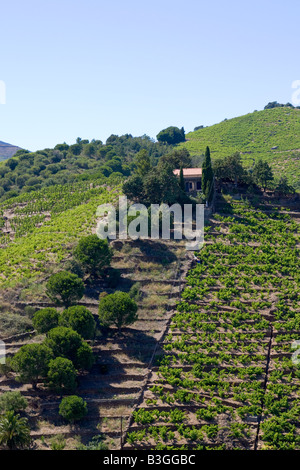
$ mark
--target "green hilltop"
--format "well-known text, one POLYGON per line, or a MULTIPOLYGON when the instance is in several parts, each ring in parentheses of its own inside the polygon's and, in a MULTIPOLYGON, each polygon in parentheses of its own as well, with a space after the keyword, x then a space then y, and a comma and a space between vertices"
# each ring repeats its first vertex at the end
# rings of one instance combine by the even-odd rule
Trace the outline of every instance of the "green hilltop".
POLYGON ((245 166, 250 167, 260 159, 267 161, 273 169, 275 177, 286 176, 291 184, 296 188, 300 189, 300 109, 285 106, 276 108, 253 112, 246 115, 226 120, 220 123, 191 132, 186 135, 186 142, 179 145, 188 149, 191 155, 204 155, 206 145, 210 147, 212 159, 222 158, 235 152, 240 152, 245 166))

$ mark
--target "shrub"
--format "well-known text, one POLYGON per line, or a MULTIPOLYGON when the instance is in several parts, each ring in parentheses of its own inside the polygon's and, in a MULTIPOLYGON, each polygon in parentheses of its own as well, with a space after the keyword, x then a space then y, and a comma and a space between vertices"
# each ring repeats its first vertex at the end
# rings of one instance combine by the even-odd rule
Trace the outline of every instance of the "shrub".
POLYGON ((49 331, 45 343, 52 351, 55 357, 63 357, 71 360, 76 368, 81 369, 89 369, 92 365, 94 360, 92 350, 91 348, 76 331, 70 328, 59 326, 49 331))
POLYGON ((82 343, 81 345, 76 352, 76 358, 75 363, 79 369, 90 370, 94 363, 94 358, 93 354, 92 349, 87 343, 83 342, 82 343))
POLYGON ((93 315, 86 307, 82 306, 72 306, 62 312, 59 322, 60 326, 65 326, 71 328, 78 333, 85 339, 93 338, 95 331, 96 324, 93 315))
POLYGON ((76 387, 76 370, 71 360, 62 357, 58 357, 50 361, 49 366, 48 377, 47 375, 49 388, 61 393, 63 390, 70 392, 74 391, 76 387))
POLYGON ((58 326, 59 316, 59 312, 54 308, 44 308, 35 313, 33 317, 33 324, 38 333, 46 333, 53 328, 57 327, 58 326))
POLYGON ((67 271, 62 271, 58 273, 51 276, 48 281, 46 287, 47 289, 46 293, 50 299, 59 305, 64 305, 66 308, 73 304, 77 301, 81 299, 84 293, 84 285, 82 280, 75 274, 71 273, 67 271))
POLYGON ((106 240, 99 239, 97 235, 90 235, 81 239, 75 249, 74 254, 75 259, 80 263, 87 272, 93 275, 102 274, 104 268, 110 265, 111 260, 112 256, 112 252, 108 244, 108 241, 106 240))
POLYGON ((8 391, 3 393, 0 397, 0 412, 15 411, 13 412, 20 411, 24 411, 28 405, 28 402, 26 398, 22 396, 20 392, 18 391, 8 391))
POLYGON ((59 408, 59 414, 65 419, 70 422, 78 421, 84 417, 87 413, 87 404, 82 398, 75 395, 71 395, 73 396, 64 397, 61 402, 59 408))
POLYGON ((38 344, 34 343, 32 344, 27 344, 22 346, 12 359, 11 364, 13 370, 19 373, 18 381, 19 380, 26 383, 32 383, 35 389, 37 383, 39 379, 45 377, 47 374, 49 361, 50 361, 52 357, 52 353, 51 349, 44 344, 38 344))
POLYGON ((58 451, 64 450, 66 443, 65 439, 63 435, 60 434, 52 437, 51 436, 50 442, 50 446, 51 450, 58 451))
POLYGON ((137 305, 133 299, 131 298, 129 294, 123 292, 117 291, 102 298, 99 304, 99 317, 100 321, 103 326, 108 326, 115 325, 119 330, 122 326, 130 324, 137 320, 137 305))
POLYGON ((76 353, 78 349, 82 343, 82 339, 80 335, 76 332, 70 328, 59 326, 49 331, 46 339, 45 344, 52 350, 55 357, 64 357, 69 359, 73 362, 76 358, 76 353))

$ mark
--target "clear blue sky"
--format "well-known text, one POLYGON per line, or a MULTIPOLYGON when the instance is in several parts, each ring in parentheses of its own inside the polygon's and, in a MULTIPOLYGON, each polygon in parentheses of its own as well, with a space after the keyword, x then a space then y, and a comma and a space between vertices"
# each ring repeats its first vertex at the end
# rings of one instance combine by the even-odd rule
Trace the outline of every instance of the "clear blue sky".
POLYGON ((300 0, 253 0, 244 2, 235 0, 153 0, 149 1, 133 0, 42 0, 11 0, 1 4, 1 35, 0 78, 6 85, 6 105, 0 105, 0 140, 33 150, 51 147, 62 142, 73 143, 77 138, 106 140, 109 135, 129 133, 135 136, 146 134, 154 138, 161 129, 171 125, 185 128, 186 132, 198 125, 209 125, 262 108, 270 101, 286 102, 292 99, 292 82, 300 79, 299 51, 300 45, 299 36, 300 0))

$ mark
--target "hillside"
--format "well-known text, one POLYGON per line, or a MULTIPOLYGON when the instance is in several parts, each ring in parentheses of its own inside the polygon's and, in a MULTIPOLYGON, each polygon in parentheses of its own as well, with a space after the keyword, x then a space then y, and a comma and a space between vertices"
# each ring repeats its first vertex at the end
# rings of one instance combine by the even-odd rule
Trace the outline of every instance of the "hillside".
MULTIPOLYGON (((206 212, 205 247, 196 253, 186 251, 185 240, 111 240, 112 258, 110 267, 97 277, 77 261, 74 254, 79 242, 88 235, 95 234, 98 220, 97 206, 108 203, 116 204, 126 176, 134 174, 139 151, 146 150, 153 166, 170 155, 174 147, 154 141, 148 137, 112 136, 105 143, 78 139, 74 145, 58 144, 55 148, 31 153, 21 149, 14 157, 0 164, 0 338, 5 343, 7 363, 0 368, 0 397, 18 391, 26 400, 27 408, 21 412, 28 420, 33 449, 174 449, 299 449, 299 426, 294 427, 294 417, 299 415, 298 397, 294 394, 299 388, 300 375, 291 361, 291 341, 299 338, 300 313, 299 306, 299 199, 293 196, 280 199, 275 193, 263 194, 241 185, 234 189, 234 197, 226 193, 227 183, 215 196, 216 213, 206 212), (78 366, 74 388, 53 387, 47 371, 40 374, 37 382, 25 374, 21 377, 12 359, 20 352, 42 349, 56 326, 41 330, 35 322, 35 313, 57 311, 57 325, 61 326, 67 304, 59 305, 49 294, 47 284, 50 278, 64 269, 80 277, 83 287, 82 296, 73 302, 77 307, 87 309, 97 325, 92 335, 84 338, 83 351, 92 353, 93 364, 78 366), (105 296, 118 291, 128 294, 136 303, 137 315, 133 322, 124 323, 121 330, 114 324, 102 324, 99 306, 105 296), (87 413, 76 426, 60 414, 60 403, 73 392, 87 404, 87 413), (288 432, 287 437, 278 438, 278 425, 281 433, 288 432)), ((211 137, 210 141, 198 139, 198 156, 210 144, 213 157, 224 155, 220 141, 211 137)), ((257 138, 243 158, 259 155, 259 149, 267 147, 266 138, 257 138)), ((232 131, 233 141, 242 143, 250 124, 244 123, 244 138, 241 133, 242 118, 235 118, 240 122, 232 131)), ((231 153, 237 149, 224 131, 223 139, 231 153)), ((282 143, 275 142, 281 152, 287 140, 281 132, 282 143)), ((62 358, 53 351, 55 359, 62 358)))
POLYGON ((300 189, 300 110, 287 107, 282 107, 255 112, 239 117, 233 118, 211 126, 186 134, 186 142, 180 145, 188 149, 192 155, 199 155, 204 154, 206 146, 210 147, 212 159, 221 158, 236 152, 240 152, 244 163, 250 168, 255 160, 262 159, 267 161, 272 167, 276 177, 286 175, 295 188, 300 189))
POLYGON ((24 150, 19 150, 14 157, 0 163, 0 202, 23 193, 34 191, 57 184, 62 185, 71 183, 75 181, 92 180, 96 178, 109 177, 113 172, 126 176, 130 174, 135 156, 140 150, 146 149, 154 165, 158 158, 170 150, 172 146, 163 143, 155 142, 147 136, 137 137, 127 134, 123 136, 111 135, 104 144, 99 140, 85 140, 78 138, 74 144, 69 145, 65 143, 56 145, 53 149, 47 149, 31 152, 24 150))
POLYGON ((21 148, 17 146, 11 145, 11 144, 0 141, 0 161, 5 160, 10 158, 19 150, 21 150, 21 148))

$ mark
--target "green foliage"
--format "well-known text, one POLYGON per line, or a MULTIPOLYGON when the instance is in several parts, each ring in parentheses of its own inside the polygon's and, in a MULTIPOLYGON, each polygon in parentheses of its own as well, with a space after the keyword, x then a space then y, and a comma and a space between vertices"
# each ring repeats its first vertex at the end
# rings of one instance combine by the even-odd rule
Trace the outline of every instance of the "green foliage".
POLYGON ((130 295, 126 293, 117 291, 117 292, 108 295, 101 299, 99 303, 99 319, 102 326, 108 326, 115 325, 119 330, 123 326, 128 325, 132 323, 137 320, 137 305, 130 295))
POLYGON ((164 142, 171 145, 186 141, 185 140, 185 133, 183 128, 179 129, 179 128, 175 126, 171 126, 167 128, 160 131, 156 137, 159 142, 164 142))
POLYGON ((59 451, 64 450, 64 449, 66 445, 66 441, 63 435, 59 434, 59 435, 52 436, 50 440, 50 446, 51 450, 55 451, 59 451))
POLYGON ((77 349, 76 354, 76 358, 75 363, 79 369, 88 370, 90 370, 93 365, 95 360, 94 359, 92 348, 86 342, 82 342, 81 346, 77 349))
POLYGON ((28 448, 31 442, 30 431, 27 418, 21 418, 19 414, 15 414, 14 411, 8 411, 7 413, 0 417, 0 445, 5 445, 10 450, 15 450, 19 449, 28 448))
POLYGON ((46 338, 45 343, 52 351, 55 357, 63 357, 71 360, 76 368, 81 369, 90 368, 93 362, 93 358, 92 351, 90 347, 77 332, 70 328, 62 326, 59 326, 49 331, 46 338))
POLYGON ((28 400, 24 397, 23 397, 19 391, 9 391, 2 393, 0 397, 0 413, 11 411, 15 412, 19 411, 23 411, 27 408, 28 404, 28 400))
POLYGON ((134 175, 129 178, 129 179, 125 181, 122 188, 125 195, 131 200, 136 201, 140 201, 144 200, 144 193, 143 178, 138 175, 134 175))
MULTIPOLYGON (((38 191, 33 194, 23 194, 9 201, 2 206, 2 210, 11 208, 15 212, 16 216, 11 222, 15 221, 16 238, 13 242, 6 237, 1 241, 6 245, 4 249, 0 250, 0 266, 3 276, 0 280, 1 287, 6 286, 14 287, 21 282, 32 283, 36 285, 49 269, 49 262, 61 265, 70 254, 70 249, 83 236, 92 231, 96 225, 96 211, 99 204, 110 202, 118 195, 119 188, 114 194, 97 185, 103 184, 103 180, 99 180, 95 178, 92 184, 98 187, 90 188, 90 183, 83 182, 72 185, 56 186, 38 191), (43 221, 42 227, 35 227, 34 214, 49 211, 51 215, 51 220, 47 222, 43 221)), ((115 185, 117 180, 106 179, 107 184, 115 185)))
POLYGON ((281 176, 277 184, 276 183, 275 191, 280 194, 278 195, 285 196, 296 193, 294 187, 288 184, 288 180, 286 176, 281 176))
POLYGON ((254 181, 265 189, 268 185, 268 183, 274 179, 272 170, 268 163, 261 160, 259 160, 255 165, 252 173, 254 181))
POLYGON ((182 196, 182 191, 180 187, 178 178, 173 174, 173 170, 171 166, 166 164, 167 165, 161 165, 155 168, 150 172, 148 174, 144 180, 143 184, 144 198, 144 202, 147 204, 159 204, 163 203, 168 204, 172 204, 180 201, 182 196))
POLYGON ((88 236, 81 238, 79 242, 74 251, 74 256, 77 261, 81 264, 86 271, 92 275, 103 274, 103 270, 110 265, 112 257, 112 251, 108 244, 108 241, 106 240, 99 239, 97 235, 88 235, 88 236))
POLYGON ((191 163, 192 163, 190 154, 188 150, 184 148, 177 148, 171 151, 171 152, 164 155, 159 159, 158 165, 159 167, 167 165, 172 167, 172 171, 174 169, 187 168, 191 167, 191 163))
POLYGON ((200 262, 189 270, 181 300, 177 303, 168 334, 164 338, 163 345, 164 353, 152 384, 148 389, 147 408, 136 408, 133 417, 139 428, 128 435, 128 442, 135 448, 155 442, 155 449, 170 448, 172 443, 185 439, 187 446, 196 441, 198 450, 219 449, 224 448, 247 449, 254 444, 256 423, 263 415, 258 445, 264 449, 299 449, 299 401, 297 392, 299 388, 299 366, 291 361, 292 341, 299 339, 300 320, 299 309, 299 225, 285 208, 273 209, 256 201, 255 206, 246 200, 230 200, 226 203, 221 197, 217 202, 218 212, 214 213, 213 224, 206 227, 205 235, 209 241, 196 255, 200 262), (182 408, 171 418, 177 404, 190 403, 189 409, 182 408), (170 433, 167 426, 161 423, 177 422, 170 433), (265 378, 267 360, 269 364, 266 383, 265 378), (195 414, 200 422, 194 426, 195 414), (273 332, 271 343, 270 336, 271 325, 273 332))
POLYGON ((33 324, 38 333, 46 333, 53 328, 57 326, 58 326, 59 318, 59 312, 54 308, 49 307, 40 310, 34 314, 33 319, 33 324))
POLYGON ((63 311, 59 319, 59 325, 71 328, 78 333, 85 339, 89 339, 93 338, 95 331, 96 324, 93 315, 86 307, 82 306, 73 306, 63 311))
POLYGON ((84 285, 82 280, 76 275, 72 273, 65 271, 60 272, 52 275, 49 279, 46 286, 47 290, 47 294, 49 298, 59 305, 64 305, 66 308, 73 304, 77 301, 80 300, 84 293, 84 285))
POLYGON ((213 197, 214 188, 213 187, 213 172, 211 162, 210 151, 209 147, 206 147, 205 156, 205 157, 202 168, 202 190, 205 196, 208 203, 210 203, 213 197))
POLYGON ((135 163, 136 167, 135 173, 142 178, 151 170, 151 164, 149 155, 147 151, 148 150, 142 149, 137 154, 134 160, 134 165, 135 163))
POLYGON ((108 446, 103 441, 103 437, 100 435, 95 435, 97 436, 93 436, 93 437, 91 440, 87 445, 81 444, 78 445, 76 450, 108 450, 108 446))
POLYGON ((121 178, 129 175, 136 155, 142 150, 146 150, 152 161, 156 163, 157 159, 169 149, 167 144, 153 141, 149 136, 134 137, 129 134, 122 136, 112 136, 107 139, 106 146, 99 140, 81 140, 72 145, 62 144, 56 145, 54 149, 46 149, 42 151, 30 152, 21 151, 16 153, 14 158, 0 164, 0 185, 3 189, 2 201, 7 198, 5 193, 12 191, 16 194, 28 193, 51 185, 66 184, 90 179, 107 177, 117 172, 121 178))
POLYGON ((263 159, 271 166, 275 177, 279 180, 283 171, 288 180, 288 183, 300 190, 300 172, 299 159, 300 137, 300 110, 289 107, 278 107, 248 114, 221 122, 187 134, 185 143, 178 146, 187 148, 192 156, 203 155, 207 145, 211 148, 213 162, 227 155, 232 155, 236 152, 241 153, 242 163, 246 169, 251 169, 255 160, 263 159))
POLYGON ((59 326, 54 328, 48 332, 45 344, 52 350, 55 357, 65 357, 73 361, 75 360, 76 356, 76 350, 80 347, 82 343, 82 339, 80 335, 76 332, 70 328, 59 326))
POLYGON ((22 345, 18 352, 14 355, 12 360, 11 365, 14 371, 18 373, 18 378, 21 382, 30 383, 35 387, 39 379, 45 377, 47 374, 48 369, 48 365, 52 357, 52 350, 44 344, 31 343, 31 344, 22 345))
POLYGON ((59 406, 59 414, 65 419, 70 422, 80 421, 87 413, 87 403, 80 397, 75 395, 71 395, 73 396, 64 397, 61 402, 59 406))
POLYGON ((232 155, 225 157, 222 159, 215 160, 213 163, 213 171, 216 178, 225 180, 228 179, 232 181, 236 184, 241 178, 245 173, 245 169, 243 167, 241 158, 240 154, 237 152, 232 155))
POLYGON ((74 391, 76 387, 76 376, 77 372, 71 360, 61 357, 57 357, 49 362, 49 368, 47 377, 48 383, 49 388, 61 393, 65 391, 70 392, 74 391))

